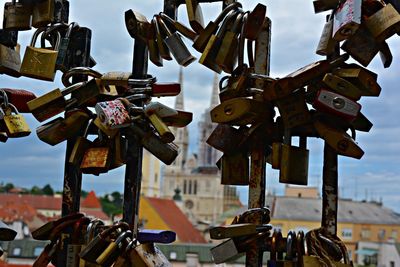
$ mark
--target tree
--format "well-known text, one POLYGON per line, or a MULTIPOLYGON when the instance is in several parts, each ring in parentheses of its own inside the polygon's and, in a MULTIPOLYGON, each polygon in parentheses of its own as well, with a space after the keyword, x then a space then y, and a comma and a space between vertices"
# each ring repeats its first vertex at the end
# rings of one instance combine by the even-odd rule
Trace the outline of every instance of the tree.
POLYGON ((42 195, 43 193, 42 189, 37 186, 33 186, 31 189, 30 193, 34 195, 42 195))
POLYGON ((9 192, 10 190, 14 188, 14 185, 12 183, 8 183, 4 186, 5 192, 9 192))
POLYGON ((52 196, 54 195, 54 191, 50 185, 51 184, 46 184, 42 189, 43 194, 46 195, 52 196))

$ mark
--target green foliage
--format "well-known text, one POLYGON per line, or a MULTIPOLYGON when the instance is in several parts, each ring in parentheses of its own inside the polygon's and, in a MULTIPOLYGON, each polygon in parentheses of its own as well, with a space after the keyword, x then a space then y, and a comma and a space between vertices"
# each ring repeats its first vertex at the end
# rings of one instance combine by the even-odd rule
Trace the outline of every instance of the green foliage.
POLYGON ((103 212, 109 215, 109 216, 113 216, 117 214, 121 214, 122 212, 122 207, 123 199, 122 195, 118 192, 112 192, 114 193, 104 195, 103 197, 100 197, 100 200, 102 207, 103 212))
POLYGON ((43 194, 46 195, 52 196, 54 195, 54 191, 50 185, 51 184, 46 184, 48 185, 45 185, 42 189, 43 194))

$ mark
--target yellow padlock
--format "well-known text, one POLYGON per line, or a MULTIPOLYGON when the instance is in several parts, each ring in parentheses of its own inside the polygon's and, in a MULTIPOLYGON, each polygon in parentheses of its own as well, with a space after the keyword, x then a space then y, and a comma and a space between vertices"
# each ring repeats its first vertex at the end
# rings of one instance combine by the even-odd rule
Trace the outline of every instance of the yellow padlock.
POLYGON ((8 137, 13 138, 22 137, 30 135, 31 131, 23 115, 18 113, 18 111, 16 107, 10 103, 8 103, 8 104, 5 108, 4 112, 5 114, 2 122, 3 126, 8 137))

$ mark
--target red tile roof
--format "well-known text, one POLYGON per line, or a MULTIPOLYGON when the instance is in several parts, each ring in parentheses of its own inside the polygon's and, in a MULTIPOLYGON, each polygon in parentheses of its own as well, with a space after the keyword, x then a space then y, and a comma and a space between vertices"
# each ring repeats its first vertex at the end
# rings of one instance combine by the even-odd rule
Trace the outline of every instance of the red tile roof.
POLYGON ((152 207, 158 212, 160 216, 169 227, 174 231, 175 231, 180 242, 185 243, 207 243, 206 241, 199 231, 196 229, 194 227, 183 213, 178 207, 173 200, 156 198, 146 197, 152 207))
POLYGON ((94 191, 90 191, 87 196, 81 203, 81 207, 84 208, 89 208, 102 209, 101 204, 94 191))
POLYGON ((11 222, 16 220, 31 221, 32 221, 35 216, 37 216, 37 212, 35 208, 25 202, 18 203, 14 202, 13 203, 9 202, 5 203, 0 203, 0 218, 5 221, 7 222, 11 222))
POLYGON ((62 203, 62 199, 63 198, 44 195, 35 195, 15 194, 11 194, 4 193, 0 194, 0 203, 4 204, 9 203, 29 203, 33 208, 38 209, 57 210, 61 210, 62 203))

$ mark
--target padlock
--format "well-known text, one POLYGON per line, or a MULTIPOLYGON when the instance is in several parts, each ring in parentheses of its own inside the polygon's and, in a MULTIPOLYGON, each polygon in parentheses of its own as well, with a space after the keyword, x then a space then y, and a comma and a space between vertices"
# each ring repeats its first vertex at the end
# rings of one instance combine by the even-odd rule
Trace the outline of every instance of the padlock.
POLYGON ((157 44, 159 53, 162 58, 166 60, 172 60, 169 50, 164 41, 164 39, 162 35, 161 30, 158 23, 158 20, 162 20, 160 16, 155 16, 157 17, 152 19, 152 23, 154 27, 155 31, 156 39, 157 44))
POLYGON ((110 170, 113 169, 120 167, 126 164, 127 158, 128 140, 119 133, 113 138, 114 143, 113 146, 114 150, 112 154, 113 157, 110 164, 110 170))
POLYGON ((85 130, 82 136, 78 136, 72 149, 68 162, 71 164, 76 165, 81 164, 85 152, 91 145, 92 143, 93 142, 87 139, 89 132, 89 130, 93 123, 93 120, 90 120, 87 125, 85 130))
POLYGON ((107 173, 109 170, 113 156, 114 146, 113 140, 106 137, 99 133, 99 138, 95 139, 89 148, 85 151, 80 167, 82 173, 89 174, 99 175, 101 173, 107 173))
MULTIPOLYGON (((81 267, 98 266, 92 263, 88 262, 87 262, 82 258, 80 256, 81 252, 85 250, 88 244, 93 240, 96 235, 96 233, 98 230, 98 228, 104 226, 104 222, 99 219, 92 219, 88 225, 84 234, 84 242, 81 247, 81 250, 78 255, 79 257, 79 265, 77 266, 81 267)), ((92 259, 95 261, 96 257, 95 259, 92 259)))
POLYGON ((158 18, 158 22, 160 27, 164 32, 166 35, 164 41, 173 56, 179 65, 186 66, 193 62, 196 58, 190 54, 189 50, 183 42, 179 34, 179 33, 176 32, 172 34, 171 32, 162 20, 158 18))
POLYGON ((283 267, 284 264, 283 263, 282 253, 278 252, 279 243, 281 243, 283 239, 282 234, 281 232, 274 231, 271 240, 271 245, 270 258, 267 262, 267 267, 283 267))
POLYGON ((327 73, 322 80, 331 90, 336 92, 342 95, 352 99, 356 101, 360 99, 363 94, 363 93, 360 89, 350 82, 345 79, 332 74, 333 73, 327 73))
POLYGON ((163 124, 164 122, 167 126, 176 127, 185 127, 192 121, 193 117, 193 113, 184 111, 176 110, 177 114, 165 116, 162 118, 163 124))
POLYGON ((239 148, 239 144, 243 143, 244 136, 243 132, 236 128, 226 124, 218 124, 211 133, 206 141, 206 143, 216 149, 221 151, 226 154, 230 154, 234 152, 239 148))
POLYGON ((31 29, 31 23, 32 7, 31 3, 12 0, 12 2, 5 3, 4 9, 3 28, 7 30, 12 30, 23 31, 31 29))
POLYGON ((380 45, 368 30, 365 26, 361 25, 355 34, 346 40, 341 47, 344 51, 348 53, 351 57, 360 63, 365 67, 369 65, 369 64, 379 51, 380 49, 380 45))
POLYGON ((166 14, 162 12, 159 13, 159 14, 162 20, 167 24, 167 23, 170 25, 177 31, 187 38, 193 41, 196 37, 197 35, 198 34, 187 27, 183 24, 176 20, 174 20, 171 18, 166 14))
POLYGON ((89 119, 90 119, 89 115, 85 112, 80 110, 73 110, 67 113, 65 119, 59 117, 43 125, 39 126, 36 130, 37 135, 40 140, 53 146, 68 139, 75 137, 78 132, 86 126, 89 119))
POLYGON ((315 0, 313 1, 314 11, 316 13, 318 13, 332 9, 334 9, 337 7, 338 7, 340 1, 338 0, 315 0))
MULTIPOLYGON (((109 227, 98 234, 93 238, 90 241, 86 246, 78 255, 87 262, 96 264, 96 260, 111 243, 110 235, 115 234, 119 235, 120 233, 129 229, 129 225, 123 222, 119 222, 109 227)), ((97 223, 94 225, 92 225, 88 235, 93 235, 97 223)))
POLYGON ((249 185, 250 162, 249 157, 246 151, 236 151, 238 152, 223 155, 220 160, 221 178, 221 184, 228 185, 249 185))
POLYGON ((122 233, 117 237, 115 241, 110 243, 106 249, 102 252, 96 260, 96 262, 102 266, 107 267, 111 266, 115 261, 118 257, 119 255, 126 246, 126 244, 124 247, 124 242, 130 242, 132 237, 132 232, 129 230, 122 233))
POLYGON ((71 34, 67 52, 67 57, 66 62, 67 69, 71 69, 77 67, 88 67, 92 68, 96 63, 91 56, 91 37, 92 33, 90 29, 86 27, 78 27, 73 30, 71 34))
MULTIPOLYGON (((235 21, 230 29, 226 31, 223 37, 221 44, 215 57, 215 63, 224 71, 228 73, 232 73, 235 64, 237 60, 238 53, 243 53, 243 51, 238 51, 239 42, 238 40, 238 36, 240 33, 243 25, 242 19, 244 14, 240 14, 236 17, 235 21)), ((240 40, 243 41, 244 36, 240 35, 240 40)))
MULTIPOLYGON (((0 88, 0 92, 3 93, 3 92, 6 94, 7 100, 10 103, 16 106, 16 107, 20 113, 31 113, 26 103, 36 98, 35 94, 29 91, 22 89, 20 89, 0 88)), ((1 94, 0 97, 1 99, 1 94)))
POLYGON ((17 109, 14 105, 10 103, 6 103, 4 106, 4 113, 5 113, 2 121, 0 121, 0 124, 7 134, 7 137, 12 138, 24 137, 30 135, 31 131, 23 115, 19 113, 17 109))
POLYGON ((36 28, 44 27, 53 22, 54 21, 55 5, 55 0, 44 0, 42 1, 35 1, 33 5, 32 22, 32 26, 36 28))
POLYGON ((17 46, 18 32, 19 31, 12 31, 1 29, 0 30, 0 44, 10 47, 14 47, 17 46))
POLYGON ((80 253, 82 245, 81 238, 82 235, 84 235, 84 231, 86 227, 90 222, 90 218, 86 217, 81 217, 78 221, 77 220, 73 226, 73 231, 71 237, 71 244, 70 242, 67 246, 66 265, 68 267, 74 267, 79 265, 79 259, 80 259, 78 255, 80 253))
POLYGON ((67 53, 70 41, 70 38, 71 34, 75 27, 79 27, 77 23, 73 22, 69 24, 69 25, 64 36, 64 37, 61 38, 60 46, 59 44, 58 54, 56 62, 56 68, 57 70, 61 70, 63 72, 67 71, 69 68, 67 60, 67 53))
POLYGON ((351 157, 359 159, 363 156, 364 152, 357 144, 352 137, 342 130, 332 127, 327 124, 320 121, 314 121, 314 125, 320 137, 324 139, 327 144, 331 147, 340 155, 351 157))
POLYGON ((198 1, 199 0, 185 0, 186 8, 190 25, 195 32, 199 33, 203 31, 204 29, 204 21, 201 7, 198 1))
POLYGON ((233 98, 235 99, 230 99, 220 104, 210 111, 211 118, 212 122, 219 123, 228 123, 232 125, 247 125, 266 118, 271 114, 270 108, 267 102, 261 102, 256 100, 245 98, 233 98))
POLYGON ((289 130, 285 130, 285 134, 283 142, 280 149, 281 155, 280 165, 279 182, 281 183, 301 185, 307 185, 308 181, 308 172, 309 154, 309 150, 306 148, 307 144, 307 137, 303 136, 299 136, 299 147, 293 146, 291 144, 291 140, 292 138, 289 130))
MULTIPOLYGON (((264 99, 268 101, 273 101, 287 96, 295 90, 304 86, 308 84, 313 80, 342 65, 349 57, 347 54, 344 54, 339 57, 331 61, 329 60, 325 60, 312 63, 297 70, 280 79, 273 81, 267 90, 264 90, 264 99)), ((266 81, 270 83, 271 78, 267 76, 264 76, 266 81)), ((259 78, 263 77, 263 75, 258 75, 259 78)))
POLYGON ((34 47, 38 35, 44 31, 44 28, 39 28, 34 34, 30 46, 27 46, 24 57, 22 61, 20 72, 23 76, 39 79, 47 81, 53 81, 55 74, 55 66, 57 58, 58 52, 58 48, 60 41, 60 35, 61 34, 57 33, 57 40, 54 50, 47 49, 43 48, 38 48, 34 47))
POLYGON ((149 58, 152 63, 159 67, 163 66, 163 60, 160 54, 159 48, 157 42, 156 22, 155 24, 156 17, 155 19, 154 16, 151 22, 151 26, 148 31, 147 34, 147 42, 149 58))
POLYGON ((72 213, 72 214, 59 218, 61 219, 50 221, 46 223, 40 227, 31 232, 33 239, 38 240, 49 240, 52 231, 59 225, 67 221, 77 221, 85 215, 81 213, 72 213))
POLYGON ((217 53, 223 45, 230 45, 222 43, 224 35, 235 20, 239 12, 232 12, 226 16, 221 26, 216 34, 212 34, 199 60, 199 63, 216 72, 221 74, 221 69, 216 62, 217 53))
POLYGON ((21 60, 19 50, 19 43, 14 49, 1 44, 0 45, 0 73, 2 74, 6 74, 17 78, 21 76, 20 72, 21 64, 21 60))
POLYGON ((178 147, 173 143, 168 143, 166 144, 162 142, 158 136, 154 134, 151 130, 135 123, 136 124, 131 124, 129 128, 125 129, 126 134, 136 137, 139 142, 151 153, 165 164, 170 165, 176 158, 178 154, 178 147))
MULTIPOLYGON (((221 102, 234 98, 241 97, 245 97, 250 96, 247 89, 251 88, 251 80, 252 80, 251 76, 254 75, 254 68, 250 68, 240 60, 244 60, 242 56, 240 56, 237 68, 233 70, 231 76, 226 76, 221 79, 219 83, 219 91, 220 89, 219 97, 221 102), (223 85, 226 80, 226 86, 223 85)), ((242 43, 240 40, 239 49, 242 50, 242 43)), ((240 51, 239 54, 242 52, 240 51)))
POLYGON ((284 127, 290 129, 310 122, 310 117, 308 108, 305 101, 305 93, 304 89, 299 89, 287 97, 281 99, 276 102, 280 114, 283 120, 284 127))
POLYGON ((296 261, 296 233, 293 231, 289 231, 287 235, 286 242, 286 250, 285 261, 284 266, 287 267, 297 267, 296 263, 295 259, 296 261))
POLYGON ((68 0, 55 0, 54 9, 54 23, 57 23, 68 24, 69 14, 69 9, 70 5, 68 0))
POLYGON ((354 128, 356 130, 360 131, 369 132, 373 125, 372 122, 368 120, 368 119, 365 115, 360 112, 359 112, 357 117, 351 122, 351 124, 354 128))
POLYGON ((324 112, 329 113, 342 118, 346 120, 351 121, 355 119, 358 115, 361 108, 360 104, 342 95, 323 89, 319 90, 316 98, 313 104, 313 106, 316 110, 324 112))
POLYGON ((97 116, 93 123, 102 133, 106 135, 110 138, 114 138, 119 132, 119 130, 118 128, 112 129, 105 126, 100 120, 97 116))
POLYGON ((375 73, 356 64, 350 64, 348 66, 334 70, 333 74, 342 78, 344 78, 349 81, 362 91, 363 96, 380 96, 381 88, 377 82, 378 75, 375 73))
POLYGON ((316 50, 316 54, 324 56, 332 55, 335 51, 335 48, 337 41, 334 40, 332 34, 333 36, 333 12, 331 15, 327 17, 327 21, 324 26, 318 45, 316 50))
POLYGON ((365 20, 365 25, 375 39, 379 42, 383 41, 389 38, 396 33, 400 32, 400 16, 397 10, 390 4, 388 4, 371 16, 365 20))
POLYGON ((127 10, 125 13, 125 25, 127 29, 128 32, 133 39, 137 38, 144 42, 148 41, 147 40, 147 34, 150 29, 151 25, 148 21, 146 17, 140 13, 136 11, 131 10, 127 10))
POLYGON ((260 208, 255 208, 249 209, 237 216, 236 216, 232 222, 232 224, 243 223, 252 223, 256 222, 262 224, 266 224, 270 222, 270 210, 266 207, 262 207, 260 208))
POLYGON ((245 223, 241 224, 236 224, 220 226, 211 228, 210 231, 210 238, 213 239, 220 239, 233 238, 237 237, 253 235, 259 233, 259 232, 268 231, 272 229, 272 226, 268 224, 264 225, 259 225, 248 223, 245 223))
POLYGON ((218 264, 223 263, 234 257, 240 253, 234 241, 231 238, 210 249, 211 254, 213 258, 215 264, 218 264))
POLYGON ((244 26, 244 36, 246 39, 253 40, 255 41, 257 38, 262 29, 264 22, 266 14, 266 6, 260 3, 258 3, 254 9, 248 14, 248 17, 246 22, 244 26))
POLYGON ((172 231, 164 230, 156 230, 142 229, 138 231, 137 239, 141 244, 146 243, 161 243, 168 244, 174 242, 176 239, 176 233, 172 231))
POLYGON ((57 251, 60 244, 60 241, 58 240, 56 241, 54 241, 46 245, 40 254, 35 260, 32 266, 33 267, 39 267, 48 266, 52 259, 56 254, 57 251))
POLYGON ((158 247, 153 243, 144 243, 146 244, 141 244, 137 246, 130 250, 129 254, 130 262, 131 266, 154 266, 172 267, 172 265, 158 247))
POLYGON ((28 102, 27 104, 29 109, 34 117, 40 122, 44 121, 56 115, 77 104, 78 100, 73 98, 66 100, 65 96, 73 92, 73 91, 81 89, 84 84, 83 82, 69 86, 63 90, 58 89, 58 88, 28 102))
POLYGON ((0 240, 3 241, 13 241, 17 234, 17 232, 11 228, 6 224, 2 221, 0 219, 0 240))
POLYGON ((169 129, 167 125, 161 120, 165 116, 171 116, 176 115, 178 114, 176 110, 170 108, 158 102, 151 102, 145 106, 144 110, 145 114, 160 136, 161 141, 165 143, 169 143, 174 141, 175 137, 169 129))
POLYGON ((118 99, 110 101, 96 103, 95 110, 99 118, 101 123, 103 123, 105 127, 113 129, 116 128, 120 128, 128 126, 131 121, 129 114, 121 100, 118 99))
POLYGON ((219 25, 230 12, 235 9, 240 8, 242 7, 241 3, 237 2, 233 2, 226 7, 225 8, 218 16, 215 21, 211 21, 200 33, 195 39, 193 45, 193 46, 198 52, 202 53, 210 39, 211 35, 215 34, 218 29, 219 25))
POLYGON ((382 41, 380 44, 379 48, 379 52, 380 58, 384 67, 385 68, 386 68, 390 67, 393 60, 393 56, 389 47, 389 46, 386 41, 382 41))
POLYGON ((340 4, 338 8, 335 10, 333 18, 333 38, 337 41, 342 41, 348 38, 356 32, 358 28, 361 23, 361 8, 362 0, 346 0, 340 4))

